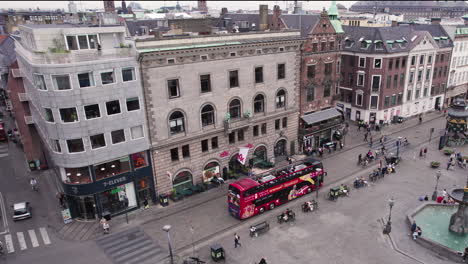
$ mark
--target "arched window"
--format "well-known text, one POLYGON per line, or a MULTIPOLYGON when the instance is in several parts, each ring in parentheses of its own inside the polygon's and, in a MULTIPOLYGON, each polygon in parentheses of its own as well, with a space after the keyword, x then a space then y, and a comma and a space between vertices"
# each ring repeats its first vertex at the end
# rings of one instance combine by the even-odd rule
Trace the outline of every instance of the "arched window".
POLYGON ((241 116, 241 105, 239 100, 237 99, 235 99, 231 101, 229 105, 229 110, 230 118, 232 119, 236 118, 240 118, 241 116))
POLYGON ((202 126, 214 125, 214 109, 212 105, 207 105, 203 107, 201 111, 201 116, 202 126))
POLYGON ((182 112, 178 111, 176 111, 170 115, 169 121, 170 129, 171 134, 175 134, 180 133, 185 131, 184 122, 184 116, 182 112))
POLYGON ((176 192, 180 192, 184 190, 185 189, 190 188, 193 184, 192 178, 192 174, 188 171, 182 171, 177 174, 173 180, 173 188, 176 189, 176 192))
POLYGON ((276 106, 277 108, 281 108, 285 107, 286 98, 286 94, 284 90, 280 90, 280 92, 279 90, 276 96, 276 106))
POLYGON ((264 106, 264 96, 262 94, 258 94, 254 99, 254 113, 261 113, 265 111, 264 106))

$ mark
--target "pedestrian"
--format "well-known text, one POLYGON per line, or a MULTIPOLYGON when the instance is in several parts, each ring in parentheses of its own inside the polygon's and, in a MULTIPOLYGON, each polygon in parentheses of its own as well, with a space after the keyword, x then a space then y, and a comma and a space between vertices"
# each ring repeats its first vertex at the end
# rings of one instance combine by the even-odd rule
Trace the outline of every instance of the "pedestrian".
POLYGON ((417 227, 416 223, 414 220, 413 223, 411 227, 411 233, 414 233, 416 231, 417 227))
POLYGON ((145 197, 143 202, 144 208, 144 209, 148 209, 149 208, 149 204, 148 199, 149 198, 145 197))
POLYGON ((426 158, 427 152, 427 147, 425 147, 424 150, 424 158, 426 158))
POLYGON ((319 147, 318 152, 319 152, 319 156, 322 157, 323 155, 323 148, 321 147, 319 147))
POLYGON ((451 165, 452 164, 450 160, 449 160, 447 164, 447 170, 449 170, 451 165))
POLYGON ((383 136, 381 136, 380 141, 379 139, 380 144, 383 144, 383 136))
POLYGON ((367 131, 364 135, 364 141, 368 142, 366 141, 368 141, 367 136, 368 138, 368 134, 367 131))
POLYGON ((267 264, 266 259, 267 258, 263 257, 262 258, 258 264, 267 264))
POLYGON ((334 142, 333 146, 333 150, 336 151, 337 149, 337 147, 338 143, 336 142, 334 142))
POLYGON ((234 237, 235 248, 237 248, 237 246, 242 246, 240 242, 240 236, 236 234, 235 232, 234 237))
POLYGON ((343 142, 340 141, 340 150, 343 149, 344 145, 343 142))
POLYGON ((104 234, 109 234, 110 230, 108 222, 106 221, 103 225, 104 234))
POLYGON ((370 141, 369 146, 372 147, 373 145, 373 138, 371 134, 370 139, 370 141))
POLYGON ((468 247, 466 247, 463 254, 463 260, 466 261, 468 260, 468 247))
POLYGON ((423 150, 421 147, 419 155, 421 159, 423 156, 423 150))
POLYGON ((358 157, 358 165, 361 164, 362 160, 362 154, 359 154, 358 157))
POLYGON ((423 123, 422 122, 422 114, 420 114, 419 117, 419 124, 423 123))

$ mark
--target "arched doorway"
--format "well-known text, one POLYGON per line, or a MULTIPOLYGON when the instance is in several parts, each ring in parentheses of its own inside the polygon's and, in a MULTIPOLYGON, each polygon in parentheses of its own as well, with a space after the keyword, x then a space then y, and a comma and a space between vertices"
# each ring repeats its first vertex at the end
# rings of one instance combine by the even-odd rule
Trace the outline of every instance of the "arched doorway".
POLYGON ((286 150, 286 145, 287 143, 285 139, 282 139, 278 141, 275 146, 274 151, 275 158, 282 157, 286 156, 287 155, 286 150))
POLYGON ((191 172, 187 171, 182 171, 177 174, 173 180, 173 187, 176 191, 178 193, 187 188, 189 188, 193 186, 193 181, 191 172))
POLYGON ((241 164, 238 160, 238 154, 236 154, 232 156, 229 162, 229 170, 233 172, 235 174, 244 173, 244 165, 241 164))
POLYGON ((252 165, 254 166, 258 166, 256 165, 261 164, 267 161, 267 150, 265 146, 258 146, 254 151, 254 152, 251 159, 252 161, 252 165))
POLYGON ((218 162, 214 161, 212 161, 205 165, 205 166, 203 170, 203 182, 210 182, 213 177, 220 177, 220 167, 218 162))

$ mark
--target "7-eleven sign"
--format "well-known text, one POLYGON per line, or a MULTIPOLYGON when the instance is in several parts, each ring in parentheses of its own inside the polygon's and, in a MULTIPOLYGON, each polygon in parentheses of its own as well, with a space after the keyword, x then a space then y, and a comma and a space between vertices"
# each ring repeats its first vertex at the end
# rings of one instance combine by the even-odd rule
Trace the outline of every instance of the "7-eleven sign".
POLYGON ((248 153, 248 152, 250 148, 244 147, 240 147, 239 150, 238 159, 239 163, 242 163, 240 164, 245 165, 246 160, 248 153))

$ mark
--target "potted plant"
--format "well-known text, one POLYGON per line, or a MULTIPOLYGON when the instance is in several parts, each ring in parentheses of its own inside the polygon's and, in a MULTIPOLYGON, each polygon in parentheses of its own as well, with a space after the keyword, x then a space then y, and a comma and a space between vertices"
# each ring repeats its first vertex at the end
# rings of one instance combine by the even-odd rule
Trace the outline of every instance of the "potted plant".
POLYGON ((440 166, 440 162, 436 161, 432 161, 430 164, 431 167, 434 168, 438 168, 440 166))
POLYGON ((174 201, 177 201, 177 192, 175 188, 173 188, 170 193, 169 197, 172 201, 176 202, 174 201))
POLYGON ((443 152, 445 155, 450 156, 454 151, 451 149, 444 149, 443 152))

